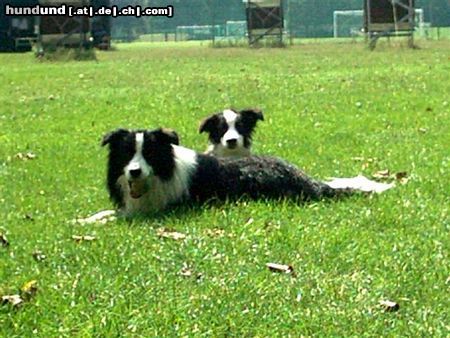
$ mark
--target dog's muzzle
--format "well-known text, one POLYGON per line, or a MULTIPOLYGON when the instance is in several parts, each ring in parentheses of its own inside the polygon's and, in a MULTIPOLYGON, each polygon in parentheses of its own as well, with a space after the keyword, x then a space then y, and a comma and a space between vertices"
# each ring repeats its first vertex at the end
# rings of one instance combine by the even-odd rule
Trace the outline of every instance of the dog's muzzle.
POLYGON ((146 180, 140 179, 134 179, 128 181, 129 187, 129 192, 131 197, 135 199, 138 199, 148 191, 148 184, 146 180))
POLYGON ((228 148, 231 149, 235 149, 237 146, 237 139, 228 139, 226 142, 228 148))

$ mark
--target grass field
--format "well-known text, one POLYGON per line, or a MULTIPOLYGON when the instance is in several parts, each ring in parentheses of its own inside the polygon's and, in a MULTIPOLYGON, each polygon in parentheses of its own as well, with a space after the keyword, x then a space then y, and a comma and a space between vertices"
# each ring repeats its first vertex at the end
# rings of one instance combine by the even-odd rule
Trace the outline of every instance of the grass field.
POLYGON ((0 54, 0 231, 10 243, 0 245, 0 295, 16 294, 25 283, 36 280, 38 292, 20 306, 0 305, 0 337, 172 336, 411 336, 444 337, 450 332, 449 210, 450 169, 450 41, 419 42, 421 49, 411 50, 383 43, 372 53, 362 44, 309 43, 284 49, 215 49, 189 44, 119 44, 117 52, 98 52, 98 62, 39 62, 30 54, 0 54), (146 128, 165 126, 177 130, 184 145, 202 151, 206 146, 206 138, 196 132, 200 120, 212 112, 228 107, 260 106, 265 112, 265 121, 258 126, 253 152, 284 157, 317 178, 374 174, 378 170, 407 171, 409 182, 381 195, 298 205, 285 201, 236 202, 191 209, 178 209, 148 219, 120 220, 104 225, 73 225, 69 221, 111 207, 104 184, 106 152, 99 144, 103 134, 117 127, 146 128), (268 262, 291 264, 296 274, 281 274, 267 270, 268 262), (183 240, 164 239, 157 235, 161 226, 187 235, 183 240), (382 300, 396 301, 401 309, 388 313, 378 304, 382 300), (95 235, 94 241, 74 242, 72 235, 95 235))

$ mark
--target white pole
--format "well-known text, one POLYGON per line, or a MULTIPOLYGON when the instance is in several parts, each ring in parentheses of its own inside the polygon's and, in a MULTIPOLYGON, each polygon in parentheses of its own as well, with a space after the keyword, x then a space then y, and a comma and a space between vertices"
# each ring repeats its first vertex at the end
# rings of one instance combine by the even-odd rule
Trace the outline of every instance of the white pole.
POLYGON ((334 38, 337 38, 338 37, 337 28, 337 13, 335 12, 333 12, 333 28, 334 38))

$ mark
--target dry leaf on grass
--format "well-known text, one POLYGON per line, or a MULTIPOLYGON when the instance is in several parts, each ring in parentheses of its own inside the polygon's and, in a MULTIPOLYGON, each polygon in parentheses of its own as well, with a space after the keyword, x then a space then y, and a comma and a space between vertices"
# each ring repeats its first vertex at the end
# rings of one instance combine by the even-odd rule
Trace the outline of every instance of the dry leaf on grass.
POLYGON ((275 272, 285 273, 289 274, 294 272, 294 270, 292 266, 291 265, 287 265, 274 263, 267 263, 266 266, 268 267, 270 271, 275 272))
POLYGON ((187 277, 189 277, 193 275, 192 270, 189 269, 189 267, 185 266, 180 270, 179 274, 182 276, 187 277))
POLYGON ((116 220, 116 211, 114 210, 105 210, 100 212, 99 212, 89 217, 72 220, 72 223, 77 223, 83 225, 88 224, 92 224, 96 223, 105 224, 108 222, 116 220))
POLYGON ((25 161, 30 160, 32 160, 36 158, 36 156, 35 154, 31 152, 23 153, 20 152, 14 155, 17 159, 25 161))
POLYGON ((157 229, 157 234, 159 237, 171 239, 176 240, 181 240, 186 238, 186 235, 175 231, 171 231, 164 228, 161 228, 157 229))
POLYGON ((386 170, 382 170, 375 172, 372 176, 373 178, 380 179, 388 179, 390 177, 390 173, 388 169, 384 169, 386 170))
POLYGON ((199 280, 203 278, 203 274, 201 273, 194 273, 193 269, 186 264, 188 263, 184 263, 182 268, 178 274, 184 277, 193 277, 197 280, 199 280))
POLYGON ((77 242, 89 241, 93 241, 97 238, 95 236, 85 235, 73 235, 72 238, 74 240, 77 242))
POLYGON ((31 280, 23 285, 20 290, 20 294, 8 295, 2 296, 1 299, 1 303, 4 305, 8 304, 14 307, 17 307, 21 305, 25 302, 31 300, 36 294, 38 290, 37 281, 35 280, 31 280))
POLYGON ((4 247, 8 247, 10 244, 6 237, 3 233, 0 233, 0 245, 4 247))
POLYGON ((356 161, 361 161, 361 162, 365 160, 365 158, 360 156, 354 156, 356 157, 352 157, 351 160, 356 161))
POLYGON ((371 157, 366 158, 361 156, 354 156, 356 157, 351 157, 351 160, 359 162, 365 162, 372 163, 377 161, 378 159, 375 157, 371 158, 371 157))
POLYGON ((23 285, 21 288, 21 295, 23 299, 28 300, 35 296, 38 290, 37 281, 35 280, 31 280, 23 285))
POLYGON ((214 229, 206 229, 204 232, 204 234, 210 237, 223 237, 225 234, 225 230, 218 228, 214 229))
POLYGON ((24 215, 23 218, 24 219, 30 221, 34 221, 34 218, 32 214, 28 213, 24 215))
POLYGON ((383 170, 381 170, 376 172, 371 176, 374 178, 380 180, 396 180, 401 184, 406 184, 409 180, 408 173, 405 171, 398 172, 396 173, 392 173, 387 169, 383 170))
POLYGON ((2 296, 1 301, 2 299, 2 304, 9 304, 15 307, 16 307, 22 304, 24 301, 20 296, 20 295, 15 294, 17 295, 8 295, 2 296))
POLYGON ((37 251, 34 251, 32 255, 34 259, 38 262, 42 261, 46 259, 46 255, 41 251, 39 250, 35 250, 37 251))
POLYGON ((410 177, 408 176, 407 172, 399 172, 395 174, 395 179, 400 182, 400 184, 404 185, 405 184, 409 181, 410 177))
POLYGON ((254 221, 254 219, 253 218, 249 218, 245 224, 244 225, 244 226, 248 226, 252 224, 254 221))
POLYGON ((406 177, 407 177, 407 172, 403 172, 405 171, 401 172, 395 173, 395 178, 398 180, 400 180, 406 177))
POLYGON ((380 300, 380 305, 383 307, 386 312, 394 312, 398 311, 400 307, 398 303, 388 300, 382 300, 381 302, 380 300))

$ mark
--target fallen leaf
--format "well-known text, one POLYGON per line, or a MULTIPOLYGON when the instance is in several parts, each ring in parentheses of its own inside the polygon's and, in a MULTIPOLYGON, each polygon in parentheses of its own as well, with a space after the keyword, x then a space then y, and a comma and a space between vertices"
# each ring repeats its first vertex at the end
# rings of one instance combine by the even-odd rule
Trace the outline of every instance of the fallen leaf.
POLYGON ((88 297, 89 302, 92 303, 97 299, 97 295, 94 293, 90 293, 88 297))
POLYGON ((225 230, 217 228, 218 229, 206 229, 204 233, 205 233, 205 235, 212 237, 223 237, 225 233, 225 230))
POLYGON ((399 181, 401 185, 407 184, 410 179, 410 178, 407 173, 408 172, 399 172, 395 174, 395 179, 399 181))
POLYGON ((392 173, 387 169, 376 172, 371 176, 374 178, 380 180, 396 180, 400 182, 402 184, 406 184, 409 180, 408 173, 405 171, 394 173, 392 173))
POLYGON ((8 295, 2 296, 2 304, 9 304, 15 307, 16 307, 22 304, 24 301, 20 296, 20 295, 15 294, 17 295, 8 295))
POLYGON ((179 274, 182 276, 187 277, 193 276, 192 275, 192 271, 186 266, 182 268, 179 274))
POLYGON ((398 180, 400 180, 407 177, 408 176, 407 172, 397 172, 399 173, 395 173, 395 178, 398 180))
POLYGON ((365 160, 364 157, 360 157, 359 156, 355 157, 352 157, 351 160, 356 161, 364 161, 365 160))
POLYGON ((28 213, 23 216, 23 217, 25 220, 34 221, 34 216, 33 218, 32 214, 28 213))
POLYGON ((253 218, 249 218, 245 224, 244 225, 244 226, 248 226, 252 224, 254 221, 254 219, 253 218))
POLYGON ((267 263, 266 265, 269 269, 270 270, 274 272, 283 272, 289 274, 289 273, 293 273, 294 271, 293 267, 289 265, 286 265, 274 263, 267 263))
POLYGON ((390 175, 390 173, 388 169, 384 169, 386 170, 382 170, 375 172, 372 176, 373 178, 382 179, 388 179, 390 175))
POLYGON ((157 230, 157 234, 159 237, 172 239, 177 240, 181 240, 186 238, 186 235, 178 232, 173 231, 169 231, 164 228, 160 228, 157 230))
POLYGON ((88 241, 92 241, 96 239, 96 237, 95 236, 85 235, 73 235, 72 238, 74 240, 77 242, 88 241))
POLYGON ((38 290, 37 283, 37 281, 35 280, 31 280, 23 285, 21 289, 21 295, 23 299, 28 300, 35 296, 38 290))
POLYGON ((28 160, 32 160, 36 158, 36 156, 35 154, 31 152, 23 153, 20 152, 16 154, 15 157, 16 158, 20 160, 24 160, 24 161, 28 160))
POLYGON ((382 300, 381 302, 380 300, 380 305, 383 307, 386 312, 394 312, 398 311, 400 307, 398 303, 388 300, 382 300))
POLYGON ((105 210, 100 212, 99 212, 89 217, 85 218, 81 218, 74 220, 72 220, 72 223, 77 223, 82 225, 89 224, 97 223, 104 224, 108 222, 116 220, 116 215, 115 217, 116 211, 114 210, 105 210))
POLYGON ((352 157, 351 160, 355 161, 364 162, 362 161, 367 161, 369 163, 373 163, 377 161, 378 159, 375 157, 371 158, 373 157, 365 158, 361 156, 355 156, 357 157, 352 157))
POLYGON ((32 255, 34 259, 38 262, 42 261, 46 259, 46 255, 41 251, 38 250, 34 252, 33 253, 32 255))
POLYGON ((3 233, 0 233, 0 242, 1 246, 6 247, 8 247, 10 244, 6 237, 3 233))

